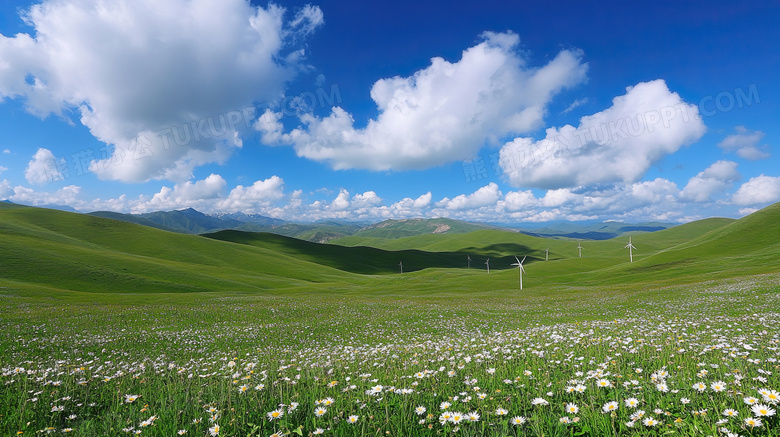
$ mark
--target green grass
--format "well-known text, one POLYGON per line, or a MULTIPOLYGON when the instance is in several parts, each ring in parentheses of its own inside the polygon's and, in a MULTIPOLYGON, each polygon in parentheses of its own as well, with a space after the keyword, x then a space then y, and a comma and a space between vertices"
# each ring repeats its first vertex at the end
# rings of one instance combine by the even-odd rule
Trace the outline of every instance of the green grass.
POLYGON ((516 273, 510 269, 515 256, 527 256, 524 289, 551 291, 590 286, 612 286, 672 285, 708 279, 777 272, 780 267, 780 242, 771 237, 778 234, 780 210, 777 204, 740 220, 708 219, 657 232, 634 234, 635 262, 629 264, 625 238, 583 242, 583 258, 577 256, 577 241, 539 238, 506 231, 485 230, 449 235, 424 235, 395 239, 361 239, 366 245, 350 247, 333 244, 319 244, 271 234, 224 231, 204 236, 183 235, 98 217, 3 204, 0 208, 0 227, 4 249, 0 256, 3 267, 3 279, 18 285, 29 284, 74 291, 118 293, 155 292, 252 292, 317 290, 323 292, 334 290, 347 293, 404 293, 428 289, 433 279, 438 290, 509 292, 517 287, 516 273), (544 249, 550 247, 550 261, 544 261, 544 249), (491 274, 487 276, 485 262, 490 257, 491 274), (402 278, 397 275, 402 260, 405 272, 402 278), (466 255, 472 257, 471 269, 467 269, 466 255))
POLYGON ((205 236, 182 235, 97 217, 0 204, 0 435, 70 434, 79 436, 170 435, 206 436, 218 424, 220 436, 312 435, 319 427, 329 436, 592 436, 725 435, 721 428, 745 436, 778 436, 779 416, 764 417, 762 427, 749 427, 743 420, 755 416, 743 399, 752 396, 771 406, 758 390, 779 391, 780 279, 779 207, 775 205, 738 221, 711 219, 652 233, 634 233, 635 262, 629 264, 624 239, 583 242, 583 258, 577 258, 576 241, 543 239, 491 230, 446 236, 429 235, 383 242, 374 248, 321 245, 267 235, 231 231, 205 236), (529 254, 524 291, 517 290, 517 272, 508 268, 515 255, 529 254), (401 275, 383 271, 386 260, 394 271, 400 254, 411 264, 442 263, 401 275), (477 422, 439 423, 443 411, 479 414, 477 422), (333 398, 322 417, 315 414, 316 401, 333 398), (266 415, 282 405, 284 416, 273 420, 266 415), (613 400, 619 406, 612 414, 601 409, 613 400), (474 258, 473 269, 465 269, 465 252, 474 258), (479 260, 491 256, 489 276, 479 260), (543 249, 550 246, 552 260, 543 262, 543 249), (515 415, 527 421, 519 427, 509 422, 515 415), (737 411, 737 419, 723 416, 725 409, 737 411), (660 423, 649 427, 642 422, 651 416, 660 423), (538 396, 550 405, 533 405, 538 396), (625 404, 636 397, 637 409, 625 404))
POLYGON ((399 263, 403 261, 404 271, 408 272, 420 270, 424 268, 456 268, 462 266, 465 258, 465 254, 450 252, 428 252, 417 250, 408 250, 390 251, 367 247, 346 248, 347 247, 315 243, 295 238, 266 233, 252 233, 233 230, 226 230, 202 235, 209 238, 240 244, 263 248, 303 260, 332 267, 345 271, 364 274, 379 274, 400 273, 399 263))
POLYGON ((419 235, 435 234, 433 235, 449 235, 466 233, 487 228, 491 226, 476 224, 444 218, 437 218, 433 219, 421 219, 387 220, 367 227, 356 232, 352 235, 342 238, 346 241, 359 241, 366 238, 395 239, 419 235))

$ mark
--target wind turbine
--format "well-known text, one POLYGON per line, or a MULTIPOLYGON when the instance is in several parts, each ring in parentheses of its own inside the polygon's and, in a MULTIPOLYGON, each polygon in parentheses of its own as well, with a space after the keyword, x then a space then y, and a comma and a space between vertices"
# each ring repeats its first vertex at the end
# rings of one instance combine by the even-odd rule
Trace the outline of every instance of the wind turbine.
POLYGON ((490 270, 489 269, 489 258, 488 258, 485 263, 485 264, 487 267, 487 272, 489 275, 490 270))
POLYGON ((577 246, 578 250, 579 256, 581 259, 582 255, 582 249, 581 242, 578 241, 578 248, 577 246))
POLYGON ((470 268, 470 264, 471 260, 470 255, 467 254, 467 268, 470 268))
POLYGON ((525 255, 522 261, 521 261, 515 256, 517 262, 510 265, 515 266, 517 266, 519 274, 519 282, 520 290, 524 289, 523 288, 522 276, 525 271, 523 265, 524 260, 525 261, 526 257, 525 255))
POLYGON ((632 244, 632 238, 630 235, 629 239, 629 243, 623 248, 627 248, 629 249, 630 257, 630 261, 632 264, 633 260, 633 255, 632 251, 637 248, 632 244))
POLYGON ((549 249, 549 247, 545 249, 545 261, 548 261, 549 249))
POLYGON ((403 273, 403 265, 402 261, 400 262, 399 263, 400 269, 400 273, 403 273))

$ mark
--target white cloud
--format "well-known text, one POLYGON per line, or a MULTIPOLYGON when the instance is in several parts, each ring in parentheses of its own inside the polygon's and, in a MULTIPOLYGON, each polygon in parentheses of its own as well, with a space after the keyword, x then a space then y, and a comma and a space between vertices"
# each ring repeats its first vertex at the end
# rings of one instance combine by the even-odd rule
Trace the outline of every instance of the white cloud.
POLYGON ((729 161, 717 161, 705 170, 699 173, 694 177, 690 179, 688 183, 682 191, 680 195, 680 199, 696 202, 707 202, 712 200, 713 196, 726 191, 733 183, 738 181, 742 177, 737 170, 737 163, 729 161))
POLYGON ((28 182, 32 184, 43 184, 60 180, 63 180, 65 176, 60 170, 65 162, 61 159, 57 159, 50 150, 43 148, 39 148, 30 161, 25 171, 25 177, 28 182))
POLYGON ((440 58, 432 58, 430 66, 407 77, 396 77, 378 80, 370 91, 379 113, 378 118, 369 120, 365 128, 356 128, 352 115, 340 107, 333 107, 330 116, 322 118, 307 114, 300 116, 304 126, 283 135, 278 116, 268 114, 254 127, 262 132, 264 142, 292 144, 299 156, 328 163, 335 169, 361 168, 375 170, 392 170, 422 169, 472 157, 487 142, 495 142, 499 137, 531 131, 541 125, 549 103, 554 95, 585 80, 588 65, 581 63, 581 53, 564 49, 552 61, 540 68, 529 67, 516 50, 519 40, 516 34, 486 32, 481 43, 464 51, 460 60, 452 63, 440 58))
POLYGON ((676 184, 666 179, 661 178, 657 178, 651 181, 647 181, 631 184, 627 190, 629 197, 632 201, 629 205, 625 205, 629 211, 632 207, 659 204, 663 202, 674 202, 678 193, 678 189, 676 184))
POLYGON ((10 182, 7 180, 3 180, 0 184, 0 200, 5 200, 9 198, 14 192, 13 188, 11 186, 10 182))
POLYGON ((8 170, 8 168, 3 166, 0 166, 0 174, 4 173, 3 172, 8 170))
POLYGON ((628 87, 626 94, 615 98, 611 107, 593 115, 582 117, 578 127, 567 125, 560 128, 548 128, 544 139, 537 141, 527 138, 517 138, 503 146, 500 153, 500 164, 510 183, 515 186, 551 189, 619 182, 629 183, 639 180, 652 165, 663 157, 700 138, 706 129, 698 116, 698 108, 694 105, 685 103, 679 95, 670 91, 663 80, 655 80, 628 87))
POLYGON ((299 29, 302 34, 307 35, 311 33, 324 23, 324 16, 322 11, 319 7, 311 5, 305 5, 301 10, 297 12, 291 23, 291 27, 295 29, 299 29))
POLYGON ((432 196, 431 192, 430 191, 420 196, 416 199, 414 201, 412 205, 413 208, 423 208, 427 207, 431 204, 432 196))
POLYGON ((331 208, 338 211, 342 211, 347 209, 350 205, 349 198, 349 193, 346 189, 341 189, 338 195, 331 204, 331 208))
POLYGON ((579 98, 581 99, 577 99, 573 102, 566 108, 562 111, 562 114, 566 114, 579 107, 587 103, 588 103, 589 99, 587 98, 579 98))
POLYGON ((508 192, 504 197, 503 203, 499 202, 498 206, 512 212, 530 209, 538 206, 539 202, 531 191, 527 190, 528 191, 516 191, 508 192))
POLYGON ((752 160, 758 160, 767 158, 771 155, 766 152, 767 146, 758 147, 759 143, 765 135, 762 131, 750 131, 743 126, 736 126, 737 134, 729 135, 717 145, 722 148, 727 152, 736 151, 737 155, 745 159, 752 160))
POLYGON ((315 6, 306 6, 286 25, 284 19, 284 9, 271 4, 266 8, 252 6, 245 0, 204 1, 170 0, 163 2, 152 0, 45 0, 25 13, 26 22, 35 28, 35 35, 0 36, 0 98, 22 98, 29 112, 42 117, 52 113, 62 115, 76 109, 80 115, 80 120, 98 140, 117 146, 114 155, 107 160, 93 162, 91 168, 100 178, 127 181, 142 181, 153 179, 187 180, 196 166, 212 162, 223 163, 241 143, 238 130, 248 127, 252 112, 241 112, 255 101, 280 99, 287 80, 293 77, 302 55, 287 44, 322 24, 322 12, 315 6))
POLYGON ((502 195, 497 184, 491 182, 487 185, 480 188, 474 192, 468 195, 464 194, 459 195, 452 199, 446 197, 437 203, 436 206, 450 210, 459 210, 480 208, 480 207, 496 205, 502 195))
POLYGON ((619 218, 631 221, 645 221, 649 219, 667 219, 679 216, 677 211, 683 207, 677 200, 678 189, 675 183, 662 178, 656 180, 611 186, 606 188, 590 188, 584 187, 547 190, 541 198, 536 198, 530 190, 517 192, 517 202, 512 192, 508 193, 499 203, 496 211, 485 210, 485 215, 493 214, 492 220, 511 219, 518 221, 541 222, 555 220, 588 220, 602 217, 619 218), (503 211, 509 214, 502 216, 503 211))
POLYGON ((381 204, 382 200, 374 191, 367 191, 367 192, 353 196, 352 202, 352 206, 356 208, 365 208, 375 206, 381 204))
POLYGON ((767 176, 763 175, 752 178, 740 186, 733 196, 732 201, 738 205, 753 205, 773 203, 780 200, 780 177, 775 177, 767 176))
POLYGON ((139 212, 179 209, 187 207, 199 208, 205 205, 211 201, 219 197, 226 185, 226 182, 220 175, 213 174, 202 180, 194 182, 189 181, 179 184, 175 184, 173 188, 165 186, 149 200, 135 206, 134 211, 139 212))
POLYGON ((78 209, 78 206, 85 203, 78 197, 81 191, 81 187, 73 185, 69 185, 53 192, 37 192, 31 188, 20 186, 14 187, 14 191, 13 195, 9 196, 10 200, 16 203, 36 205, 52 204, 61 205, 67 205, 78 209))
POLYGON ((5 154, 9 154, 12 152, 8 149, 4 149, 2 153, 5 154))
POLYGON ((253 185, 246 187, 239 185, 234 188, 229 194, 226 199, 222 200, 217 203, 217 210, 232 212, 237 211, 258 211, 260 208, 269 206, 274 201, 282 199, 283 195, 283 187, 284 183, 283 179, 277 176, 273 176, 267 179, 256 181, 253 185))
POLYGON ((273 176, 267 179, 254 182, 251 186, 238 185, 227 193, 227 183, 221 175, 212 174, 203 180, 191 181, 176 184, 172 187, 164 186, 156 193, 150 197, 142 195, 134 200, 123 195, 115 199, 104 200, 100 199, 86 203, 82 202, 75 208, 86 211, 102 209, 125 212, 140 213, 188 208, 193 208, 203 212, 231 212, 240 211, 248 213, 256 213, 270 207, 272 203, 283 198, 283 188, 284 182, 279 176, 273 176))
POLYGON ((572 201, 579 197, 569 189, 563 188, 561 189, 548 190, 545 195, 541 200, 541 204, 545 207, 558 207, 564 204, 572 201))

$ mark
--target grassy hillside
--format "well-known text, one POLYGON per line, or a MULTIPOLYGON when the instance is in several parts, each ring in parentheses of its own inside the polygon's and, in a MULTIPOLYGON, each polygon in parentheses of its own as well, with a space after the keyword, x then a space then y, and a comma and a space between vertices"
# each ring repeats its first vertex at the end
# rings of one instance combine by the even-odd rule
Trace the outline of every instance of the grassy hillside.
POLYGON ((444 218, 426 219, 417 218, 413 219, 388 220, 360 229, 351 236, 358 239, 363 238, 376 238, 393 239, 425 234, 451 235, 471 232, 482 229, 490 228, 490 226, 470 223, 444 218))
POLYGON ((234 230, 227 230, 203 235, 204 237, 267 249, 301 259, 347 271, 364 274, 383 274, 400 272, 399 262, 403 262, 404 272, 410 272, 428 268, 456 268, 465 266, 466 259, 465 254, 454 252, 427 252, 419 250, 407 250, 391 251, 368 247, 357 247, 353 248, 316 243, 269 233, 253 233, 234 230))
POLYGON ((2 238, 0 269, 2 279, 22 283, 44 285, 61 289, 116 293, 139 292, 169 292, 254 291, 333 281, 352 281, 358 278, 344 272, 258 247, 234 244, 196 236, 173 233, 119 221, 90 216, 43 209, 0 204, 0 234, 2 238))
POLYGON ((95 211, 95 212, 86 213, 92 216, 116 220, 123 221, 136 224, 174 232, 179 232, 181 230, 169 228, 143 217, 136 215, 119 213, 110 211, 95 211))
POLYGON ((295 223, 286 223, 272 226, 266 225, 260 225, 253 223, 247 223, 235 228, 237 230, 249 232, 265 232, 315 242, 323 243, 350 235, 360 229, 360 226, 348 223, 341 223, 328 222, 324 223, 303 224, 295 223))
POLYGON ((515 256, 527 256, 525 284, 526 291, 580 293, 584 287, 632 288, 673 284, 780 271, 780 205, 776 205, 736 221, 728 219, 707 219, 656 232, 633 234, 634 263, 628 263, 627 236, 603 241, 582 241, 583 257, 578 258, 576 240, 538 238, 513 232, 486 229, 453 235, 429 234, 396 239, 362 238, 360 247, 313 243, 272 234, 224 231, 202 236, 179 234, 109 219, 71 213, 3 204, 0 208, 0 283, 7 285, 102 293, 261 292, 313 292, 375 294, 393 294, 401 296, 474 296, 497 291, 513 293, 517 286, 517 272, 511 268, 515 256), (404 275, 397 274, 399 261, 404 261, 404 275), (490 258, 491 275, 486 274, 485 259, 490 258), (471 269, 467 269, 466 255, 472 257, 471 269), (549 261, 544 261, 544 250, 549 247, 549 261))

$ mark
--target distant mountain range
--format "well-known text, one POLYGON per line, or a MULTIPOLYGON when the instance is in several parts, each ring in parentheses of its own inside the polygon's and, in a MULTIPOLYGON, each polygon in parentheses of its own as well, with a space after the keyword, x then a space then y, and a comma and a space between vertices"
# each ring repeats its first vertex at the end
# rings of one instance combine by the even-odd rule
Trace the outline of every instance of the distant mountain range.
POLYGON ((532 236, 549 237, 560 237, 578 239, 603 240, 607 240, 628 232, 653 232, 663 230, 675 226, 675 224, 659 222, 653 222, 634 224, 630 224, 619 222, 609 221, 589 224, 579 223, 558 223, 541 228, 529 230, 521 230, 519 231, 532 236))
POLYGON ((234 213, 206 214, 191 208, 180 210, 162 211, 140 214, 127 214, 104 211, 93 212, 88 215, 124 221, 179 233, 198 234, 227 230, 238 230, 250 232, 267 232, 317 242, 323 243, 352 234, 361 229, 363 224, 332 222, 306 223, 294 223, 257 214, 234 213))
POLYGON ((373 224, 363 223, 329 221, 310 223, 296 223, 257 214, 234 213, 206 214, 190 208, 181 210, 165 211, 141 214, 126 214, 102 211, 89 213, 94 216, 115 219, 180 233, 197 234, 208 233, 223 230, 238 230, 252 232, 266 232, 315 242, 324 243, 348 236, 393 239, 426 234, 459 234, 485 229, 509 230, 535 236, 579 239, 606 240, 628 232, 651 232, 669 228, 675 224, 657 222, 629 224, 614 221, 595 223, 577 223, 559 222, 547 227, 531 229, 522 229, 523 224, 497 225, 474 223, 445 218, 425 219, 421 218, 407 219, 392 219, 373 224))
MULTIPOLYGON (((222 230, 237 230, 249 232, 266 232, 321 243, 325 243, 345 237, 358 237, 392 239, 428 234, 459 234, 485 229, 495 229, 516 232, 538 237, 601 240, 607 240, 628 232, 652 232, 674 227, 674 223, 652 222, 630 224, 615 221, 599 222, 555 222, 542 224, 520 223, 482 224, 444 218, 425 219, 421 218, 387 220, 377 223, 338 221, 326 221, 310 223, 298 223, 256 214, 247 214, 242 212, 206 214, 191 208, 139 214, 132 214, 103 211, 92 212, 87 215, 128 222, 178 233, 193 234, 213 233, 222 230)), ((39 207, 75 212, 74 208, 58 205, 45 205, 39 207)))

